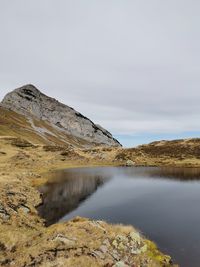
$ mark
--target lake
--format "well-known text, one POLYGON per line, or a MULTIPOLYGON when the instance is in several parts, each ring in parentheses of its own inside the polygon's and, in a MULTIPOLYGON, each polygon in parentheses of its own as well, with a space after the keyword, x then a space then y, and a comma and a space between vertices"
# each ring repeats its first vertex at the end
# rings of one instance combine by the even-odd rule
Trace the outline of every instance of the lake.
POLYGON ((175 168, 137 167, 99 167, 97 168, 79 168, 56 171, 49 174, 49 182, 39 188, 43 196, 43 204, 38 209, 41 216, 46 219, 47 225, 62 221, 68 220, 76 216, 88 217, 93 219, 104 220, 111 223, 120 223, 132 225, 137 228, 148 238, 155 242, 164 253, 171 255, 173 261, 183 267, 200 267, 200 169, 196 168, 175 168))

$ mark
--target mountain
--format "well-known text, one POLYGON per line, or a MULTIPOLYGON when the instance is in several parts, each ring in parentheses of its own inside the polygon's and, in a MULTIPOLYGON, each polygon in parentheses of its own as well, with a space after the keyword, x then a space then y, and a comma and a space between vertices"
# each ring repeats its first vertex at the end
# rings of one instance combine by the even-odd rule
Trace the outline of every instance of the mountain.
POLYGON ((0 135, 22 136, 31 141, 36 141, 40 143, 51 144, 71 144, 75 146, 89 146, 94 145, 117 146, 121 146, 121 144, 113 137, 111 133, 106 130, 102 127, 94 123, 89 119, 74 109, 66 105, 61 103, 55 99, 45 95, 34 86, 30 84, 28 84, 12 91, 5 96, 0 105, 0 135))

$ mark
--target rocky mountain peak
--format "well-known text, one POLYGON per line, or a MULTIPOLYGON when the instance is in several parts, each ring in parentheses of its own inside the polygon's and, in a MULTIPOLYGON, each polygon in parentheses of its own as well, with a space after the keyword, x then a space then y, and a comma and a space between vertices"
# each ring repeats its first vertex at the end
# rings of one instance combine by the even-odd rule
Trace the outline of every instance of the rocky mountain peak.
MULTIPOLYGON (((39 96, 41 93, 35 86, 31 84, 26 84, 28 85, 25 85, 19 88, 15 89, 12 93, 12 94, 14 93, 23 94, 24 97, 27 97, 25 96, 32 98, 30 99, 34 98, 39 97, 39 96)), ((8 95, 10 95, 9 93, 8 95)))
POLYGON ((28 84, 14 90, 6 95, 1 103, 2 107, 16 112, 27 117, 28 119, 32 118, 49 122, 51 126, 55 127, 61 131, 76 137, 78 137, 89 142, 99 144, 111 146, 120 146, 120 143, 113 137, 111 133, 106 130, 102 127, 94 123, 89 119, 77 111, 70 107, 66 105, 61 103, 55 99, 45 95, 32 84, 28 84))

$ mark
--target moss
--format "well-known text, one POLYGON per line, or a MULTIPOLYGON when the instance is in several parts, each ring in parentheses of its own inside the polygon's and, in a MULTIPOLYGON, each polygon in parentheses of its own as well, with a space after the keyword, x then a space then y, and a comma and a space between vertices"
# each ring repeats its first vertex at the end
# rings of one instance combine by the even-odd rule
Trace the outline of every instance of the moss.
MULTIPOLYGON (((161 266, 168 267, 172 266, 172 262, 171 257, 163 254, 159 251, 155 243, 151 241, 147 240, 145 240, 145 242, 147 246, 147 252, 146 252, 149 258, 150 258, 155 261, 161 266)), ((173 265, 174 267, 179 265, 173 265)))

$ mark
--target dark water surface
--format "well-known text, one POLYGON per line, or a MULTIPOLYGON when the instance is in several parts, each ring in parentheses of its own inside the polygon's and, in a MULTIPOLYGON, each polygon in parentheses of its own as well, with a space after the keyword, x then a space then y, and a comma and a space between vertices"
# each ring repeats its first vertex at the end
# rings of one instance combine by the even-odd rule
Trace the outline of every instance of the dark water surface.
POLYGON ((102 167, 100 168, 84 168, 58 171, 51 174, 52 178, 49 183, 39 188, 44 197, 44 204, 38 208, 40 213, 47 221, 48 226, 60 220, 68 220, 75 216, 82 216, 94 219, 106 220, 107 222, 116 223, 131 224, 142 231, 146 237, 156 242, 160 249, 164 252, 171 255, 174 261, 182 267, 200 267, 200 169, 196 168, 162 168, 140 167, 131 168, 115 167, 102 167))

